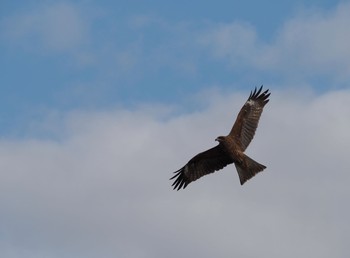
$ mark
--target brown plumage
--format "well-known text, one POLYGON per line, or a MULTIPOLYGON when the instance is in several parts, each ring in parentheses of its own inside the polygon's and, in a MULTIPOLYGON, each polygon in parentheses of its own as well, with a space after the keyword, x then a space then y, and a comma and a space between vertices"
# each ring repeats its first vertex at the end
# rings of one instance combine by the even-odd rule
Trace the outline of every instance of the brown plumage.
POLYGON ((176 189, 186 188, 189 183, 198 179, 203 176, 214 172, 223 168, 229 164, 234 163, 236 167, 240 180, 241 186, 249 179, 266 168, 264 165, 260 164, 244 154, 244 152, 252 140, 256 130, 264 107, 269 101, 268 97, 270 96, 269 90, 262 92, 262 85, 258 91, 255 87, 255 90, 251 92, 249 97, 241 109, 231 130, 227 136, 220 136, 214 139, 220 143, 212 148, 196 155, 182 168, 174 172, 176 174, 171 179, 175 179, 172 186, 176 189))

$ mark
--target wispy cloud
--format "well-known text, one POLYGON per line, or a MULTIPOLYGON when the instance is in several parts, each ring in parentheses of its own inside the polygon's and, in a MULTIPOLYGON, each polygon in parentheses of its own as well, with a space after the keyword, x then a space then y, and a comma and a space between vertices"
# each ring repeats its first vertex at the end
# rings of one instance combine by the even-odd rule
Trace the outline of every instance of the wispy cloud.
POLYGON ((228 58, 235 65, 241 65, 246 62, 250 62, 251 56, 256 55, 257 47, 257 37, 256 32, 253 27, 246 24, 236 23, 224 24, 218 24, 213 26, 209 31, 204 33, 199 39, 199 43, 206 45, 212 50, 213 55, 217 58, 228 58))
POLYGON ((268 73, 277 73, 294 78, 309 78, 313 76, 327 76, 340 81, 345 81, 350 76, 350 53, 347 42, 350 38, 349 28, 350 20, 347 14, 350 10, 350 4, 344 2, 331 10, 304 11, 284 22, 269 41, 262 40, 256 28, 247 22, 235 22, 219 23, 196 21, 198 22, 171 22, 159 16, 142 14, 136 15, 131 13, 120 19, 108 18, 108 12, 98 18, 105 25, 97 31, 98 26, 93 25, 96 15, 91 10, 87 11, 82 6, 68 3, 49 4, 24 13, 18 13, 8 17, 2 22, 2 33, 8 39, 23 46, 40 49, 69 52, 81 64, 92 64, 97 70, 123 77, 126 71, 130 74, 138 75, 141 70, 156 74, 165 69, 178 72, 187 75, 194 75, 209 62, 202 57, 227 60, 235 68, 254 69, 268 73))
POLYGON ((265 71, 270 71, 281 72, 287 75, 305 77, 317 75, 324 75, 331 76, 335 79, 346 80, 350 77, 350 51, 347 46, 350 39, 350 33, 348 29, 350 23, 350 19, 347 14, 350 10, 350 4, 346 3, 341 3, 334 10, 320 11, 305 11, 300 13, 283 24, 270 42, 265 42, 259 38, 259 34, 254 27, 237 22, 224 24, 219 24, 215 25, 200 38, 200 42, 208 47, 216 58, 223 58, 228 60, 234 66, 246 66, 265 71))
POLYGON ((9 16, 3 23, 3 33, 9 38, 18 42, 22 41, 27 42, 32 40, 33 46, 50 50, 61 51, 65 51, 77 48, 79 46, 87 39, 87 25, 85 22, 84 17, 77 7, 72 4, 66 3, 57 3, 52 5, 42 6, 37 9, 34 9, 28 12, 15 14, 14 16, 9 16))

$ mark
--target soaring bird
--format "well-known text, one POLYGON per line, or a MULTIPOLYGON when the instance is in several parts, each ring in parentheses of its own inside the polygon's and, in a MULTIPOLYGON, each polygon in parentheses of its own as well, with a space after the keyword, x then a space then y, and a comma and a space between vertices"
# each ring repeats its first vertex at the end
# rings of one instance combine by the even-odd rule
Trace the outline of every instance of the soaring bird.
POLYGON ((219 136, 214 141, 218 141, 218 145, 210 149, 198 154, 188 161, 188 163, 180 169, 174 172, 175 174, 170 180, 175 179, 172 185, 174 189, 180 190, 182 188, 186 188, 188 184, 196 180, 205 175, 212 173, 221 169, 229 164, 234 163, 238 173, 241 185, 254 176, 265 169, 266 167, 247 156, 244 152, 252 140, 256 130, 264 107, 269 101, 270 94, 268 89, 262 92, 263 86, 258 89, 256 88, 251 92, 247 100, 241 109, 231 130, 227 136, 219 136))

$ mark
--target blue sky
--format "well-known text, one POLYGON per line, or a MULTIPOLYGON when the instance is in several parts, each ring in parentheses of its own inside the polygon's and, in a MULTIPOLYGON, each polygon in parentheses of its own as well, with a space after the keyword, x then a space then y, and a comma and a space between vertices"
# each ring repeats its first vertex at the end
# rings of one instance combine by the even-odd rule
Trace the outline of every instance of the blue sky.
POLYGON ((22 257, 69 258, 92 257, 160 257, 250 257, 273 258, 286 257, 337 258, 350 257, 348 244, 350 208, 346 204, 349 196, 350 96, 350 1, 267 1, 250 0, 246 1, 30 1, 0 1, 0 16, 0 256, 11 258, 22 257), (228 166, 221 171, 204 177, 178 192, 172 190, 169 178, 194 155, 213 146, 218 135, 225 135, 230 129, 238 112, 252 89, 262 84, 271 91, 270 101, 264 109, 255 137, 246 154, 268 167, 242 187, 234 166, 228 166))
POLYGON ((1 20, 0 45, 1 56, 0 67, 2 71, 1 81, 1 134, 6 135, 13 134, 24 135, 31 120, 41 119, 50 111, 65 112, 76 109, 106 109, 117 106, 133 106, 143 103, 177 103, 189 110, 194 107, 186 106, 192 96, 204 90, 215 88, 221 90, 234 91, 238 89, 248 89, 261 84, 279 87, 292 83, 297 88, 306 83, 316 90, 344 87, 345 80, 338 81, 336 86, 329 84, 335 81, 334 74, 293 69, 300 67, 301 59, 289 64, 287 54, 280 66, 286 66, 287 71, 253 64, 263 58, 252 49, 250 57, 235 53, 230 49, 221 53, 217 53, 222 46, 215 31, 221 28, 232 35, 232 49, 238 43, 237 52, 250 52, 250 49, 239 49, 247 44, 244 37, 253 37, 252 47, 258 49, 267 46, 278 49, 279 35, 285 31, 286 24, 294 19, 310 19, 311 24, 314 15, 326 18, 336 12, 339 1, 275 1, 270 1, 268 5, 260 1, 203 1, 181 2, 157 1, 130 1, 126 2, 104 1, 29 1, 19 4, 15 1, 2 1, 0 13, 1 20), (236 24, 239 28, 228 29, 236 24))

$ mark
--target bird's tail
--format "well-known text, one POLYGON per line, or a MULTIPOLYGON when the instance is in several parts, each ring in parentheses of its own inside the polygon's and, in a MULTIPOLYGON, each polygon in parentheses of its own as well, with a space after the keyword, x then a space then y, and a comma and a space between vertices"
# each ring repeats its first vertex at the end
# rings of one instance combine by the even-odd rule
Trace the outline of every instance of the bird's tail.
POLYGON ((262 171, 267 167, 255 161, 246 155, 244 153, 244 158, 242 163, 241 164, 237 164, 235 163, 236 168, 239 175, 241 185, 242 185, 248 180, 254 176, 258 173, 262 171))

